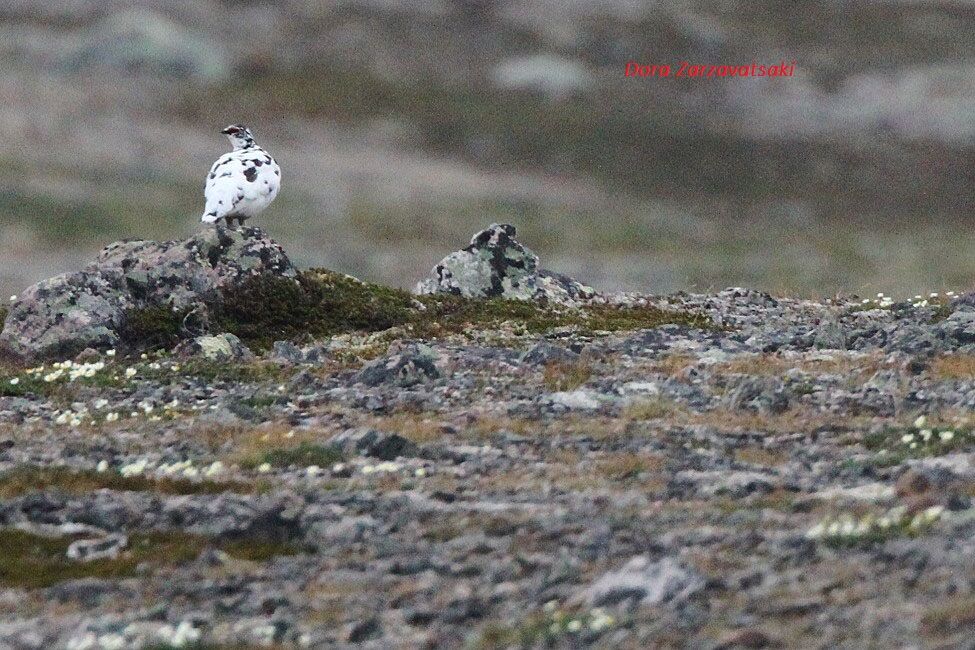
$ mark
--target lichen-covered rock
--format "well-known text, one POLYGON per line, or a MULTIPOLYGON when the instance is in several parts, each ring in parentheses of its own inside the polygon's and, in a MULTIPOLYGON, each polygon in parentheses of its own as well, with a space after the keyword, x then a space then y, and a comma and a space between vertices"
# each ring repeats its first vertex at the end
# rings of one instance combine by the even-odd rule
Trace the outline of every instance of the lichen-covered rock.
POLYGON ((445 257, 432 271, 432 277, 420 282, 415 289, 418 294, 446 293, 475 298, 500 298, 524 300, 548 300, 561 303, 570 303, 592 298, 595 294, 593 289, 563 275, 540 269, 537 255, 515 239, 516 228, 509 224, 494 224, 475 235, 468 246, 445 257))
POLYGON ((237 336, 227 333, 213 336, 201 336, 182 343, 176 350, 177 357, 186 358, 199 357, 212 361, 244 361, 253 359, 254 355, 241 341, 237 336))
POLYGON ((257 228, 231 229, 220 227, 201 231, 187 240, 159 242, 137 240, 117 242, 106 247, 93 263, 81 271, 60 275, 31 286, 12 304, 0 338, 0 349, 24 361, 70 357, 87 348, 106 349, 120 346, 119 331, 129 310, 164 307, 188 312, 219 296, 221 290, 232 286, 251 276, 268 273, 293 278, 297 273, 282 248, 257 228))
POLYGON ((403 387, 411 386, 432 379, 440 378, 440 372, 435 362, 435 355, 429 347, 422 345, 412 345, 404 348, 401 352, 392 354, 375 360, 367 364, 358 375, 357 380, 368 386, 378 386, 384 384, 393 384, 403 387))
POLYGON ((388 433, 369 428, 351 429, 338 434, 329 440, 329 444, 341 449, 346 455, 361 455, 373 457, 390 462, 398 457, 416 456, 418 450, 417 446, 409 440, 395 433, 388 433))

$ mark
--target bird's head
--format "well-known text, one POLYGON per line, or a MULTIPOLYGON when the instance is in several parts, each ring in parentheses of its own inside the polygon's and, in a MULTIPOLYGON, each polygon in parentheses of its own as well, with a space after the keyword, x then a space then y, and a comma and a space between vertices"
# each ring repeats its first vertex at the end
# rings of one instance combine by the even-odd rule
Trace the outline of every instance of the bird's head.
POLYGON ((249 128, 240 124, 226 126, 221 132, 227 136, 235 150, 242 149, 254 146, 255 142, 252 134, 249 128))

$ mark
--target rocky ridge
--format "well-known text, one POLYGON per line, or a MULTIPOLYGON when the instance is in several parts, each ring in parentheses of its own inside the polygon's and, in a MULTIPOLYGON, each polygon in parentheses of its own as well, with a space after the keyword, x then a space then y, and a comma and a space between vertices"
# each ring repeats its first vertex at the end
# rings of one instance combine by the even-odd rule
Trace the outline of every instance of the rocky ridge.
MULTIPOLYGON (((132 309, 176 308, 183 318, 171 344, 143 352, 111 348, 112 334, 86 339, 78 357, 3 366, 0 375, 0 645, 29 648, 240 646, 369 647, 959 647, 970 637, 975 588, 972 577, 975 477, 975 304, 968 297, 936 294, 897 303, 889 298, 802 300, 735 288, 712 294, 606 295, 544 271, 509 226, 495 225, 440 263, 414 296, 385 293, 352 280, 314 287, 270 241, 247 263, 249 242, 268 241, 255 232, 214 231, 197 237, 239 242, 199 259, 176 281, 169 271, 134 284, 125 278, 140 269, 111 254, 82 273, 38 284, 13 304, 1 340, 24 357, 53 354, 59 310, 85 326, 103 313, 108 332, 132 309), (319 297, 332 290, 367 292, 343 303, 394 325, 260 344, 219 303, 265 275, 319 297), (439 330, 421 326, 418 313, 453 323, 439 330), (208 303, 206 318, 185 318, 208 303)), ((176 243, 142 248, 165 257, 188 249, 176 243)))

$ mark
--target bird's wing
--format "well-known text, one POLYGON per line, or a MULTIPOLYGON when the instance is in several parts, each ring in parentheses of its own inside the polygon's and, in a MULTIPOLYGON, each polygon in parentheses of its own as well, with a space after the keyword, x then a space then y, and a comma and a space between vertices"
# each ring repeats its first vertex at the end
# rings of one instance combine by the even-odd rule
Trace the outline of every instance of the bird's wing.
POLYGON ((208 175, 205 187, 205 203, 204 218, 209 217, 216 219, 222 218, 232 211, 238 202, 244 197, 243 186, 246 182, 243 166, 239 156, 235 156, 236 152, 232 152, 219 158, 208 175))
POLYGON ((266 196, 270 193, 276 193, 279 182, 280 171, 273 159, 267 152, 259 148, 244 150, 241 157, 240 175, 243 180, 240 185, 244 200, 250 201, 266 196))

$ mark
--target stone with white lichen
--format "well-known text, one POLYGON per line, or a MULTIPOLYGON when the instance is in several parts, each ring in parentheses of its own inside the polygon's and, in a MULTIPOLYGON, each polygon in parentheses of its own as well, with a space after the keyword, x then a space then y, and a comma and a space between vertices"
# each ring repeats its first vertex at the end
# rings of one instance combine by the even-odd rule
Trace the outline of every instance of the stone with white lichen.
POLYGON ((558 303, 571 303, 588 300, 596 296, 593 289, 566 276, 539 268, 539 259, 535 253, 515 239, 516 228, 509 224, 493 224, 475 235, 468 246, 445 257, 432 271, 432 277, 420 282, 415 289, 418 294, 444 293, 476 298, 500 298, 522 300, 546 300, 558 303))
POLYGON ((83 270, 54 277, 29 287, 12 303, 0 337, 0 351, 21 360, 28 361, 70 357, 88 348, 104 350, 120 347, 120 332, 127 310, 151 307, 168 307, 176 311, 190 310, 218 296, 222 290, 232 287, 255 275, 266 274, 294 278, 296 271, 282 248, 257 228, 230 229, 219 227, 204 230, 186 240, 159 242, 138 240, 117 242, 107 246, 95 260, 83 270))

